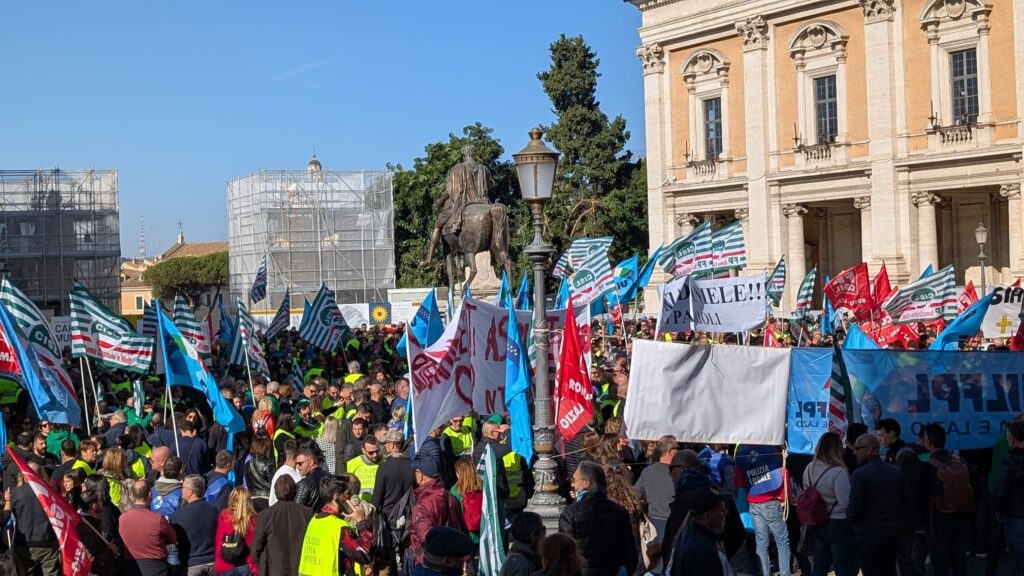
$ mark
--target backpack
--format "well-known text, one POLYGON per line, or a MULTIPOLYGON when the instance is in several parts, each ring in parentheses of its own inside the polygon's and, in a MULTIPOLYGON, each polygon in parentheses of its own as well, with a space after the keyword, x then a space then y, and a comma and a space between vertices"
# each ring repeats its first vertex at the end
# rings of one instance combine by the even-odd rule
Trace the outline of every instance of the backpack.
POLYGON ((796 500, 796 510, 801 523, 807 526, 823 526, 829 521, 830 515, 835 506, 839 502, 833 503, 832 507, 828 507, 820 493, 816 489, 816 484, 835 466, 831 466, 824 470, 819 476, 811 485, 806 487, 796 500))
POLYGON ((410 533, 410 526, 412 518, 412 511, 415 501, 414 488, 410 488, 400 499, 387 516, 387 524, 390 530, 392 544, 399 545, 406 542, 410 533))
POLYGON ((970 472, 964 461, 954 455, 949 462, 943 463, 933 458, 928 461, 936 470, 936 478, 941 485, 941 494, 936 494, 932 499, 932 511, 947 514, 970 514, 974 512, 974 499, 970 481, 970 472))
POLYGON ((471 532, 475 532, 480 530, 482 514, 482 491, 474 490, 463 495, 462 503, 463 511, 463 517, 467 530, 471 532))

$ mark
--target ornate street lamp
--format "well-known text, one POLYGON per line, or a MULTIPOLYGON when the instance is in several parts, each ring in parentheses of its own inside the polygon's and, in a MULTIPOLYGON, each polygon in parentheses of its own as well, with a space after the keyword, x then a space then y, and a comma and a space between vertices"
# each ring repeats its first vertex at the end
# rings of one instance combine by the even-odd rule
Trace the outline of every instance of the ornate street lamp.
POLYGON ((985 245, 987 244, 988 229, 980 222, 978 226, 974 231, 974 235, 979 246, 979 258, 981 269, 981 275, 980 279, 981 283, 981 292, 980 297, 984 298, 987 293, 986 277, 985 273, 986 263, 985 245))
POLYGON ((554 459, 554 432, 548 358, 550 344, 546 314, 546 263, 554 248, 543 240, 543 206, 552 196, 559 153, 548 148, 542 141, 543 132, 537 127, 530 131, 530 141, 524 149, 513 155, 523 198, 530 206, 534 233, 533 241, 524 250, 532 264, 534 287, 534 338, 537 351, 537 363, 535 371, 534 434, 534 450, 538 459, 534 466, 535 492, 529 504, 529 509, 539 514, 549 529, 557 529, 557 521, 565 500, 558 495, 557 465, 554 459))

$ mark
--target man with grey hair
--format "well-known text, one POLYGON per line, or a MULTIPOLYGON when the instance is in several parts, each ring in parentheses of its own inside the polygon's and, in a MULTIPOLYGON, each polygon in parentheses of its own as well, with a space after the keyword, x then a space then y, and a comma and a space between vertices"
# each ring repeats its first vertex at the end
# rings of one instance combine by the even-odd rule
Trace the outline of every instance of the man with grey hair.
POLYGON ((615 576, 624 568, 626 574, 634 574, 638 559, 631 521, 627 511, 606 496, 607 480, 601 467, 594 462, 582 461, 573 476, 572 484, 575 501, 563 510, 559 519, 559 532, 572 537, 578 542, 580 554, 587 564, 583 576, 615 576))
POLYGON ((679 449, 677 440, 674 436, 668 435, 658 439, 651 457, 651 464, 644 469, 635 485, 636 490, 641 499, 645 499, 649 506, 649 516, 657 530, 659 541, 664 532, 665 526, 670 514, 670 508, 675 497, 674 484, 669 467, 675 454, 679 449))
POLYGON ((106 444, 108 447, 117 445, 119 438, 124 434, 127 427, 127 415, 123 409, 118 409, 109 417, 110 427, 105 434, 106 444))
POLYGON ((172 514, 169 520, 177 535, 180 560, 183 566, 187 567, 187 576, 214 576, 215 533, 218 516, 218 509, 203 499, 207 483, 201 475, 188 475, 182 483, 182 498, 185 503, 184 507, 172 514))

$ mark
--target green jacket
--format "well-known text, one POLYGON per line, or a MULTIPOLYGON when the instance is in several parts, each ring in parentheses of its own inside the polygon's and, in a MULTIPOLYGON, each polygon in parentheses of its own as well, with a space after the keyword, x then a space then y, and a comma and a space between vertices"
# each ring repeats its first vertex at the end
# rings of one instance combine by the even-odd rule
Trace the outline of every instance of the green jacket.
POLYGON ((142 417, 139 416, 135 409, 126 406, 124 409, 126 416, 126 422, 127 426, 138 425, 144 429, 148 428, 151 422, 153 416, 153 412, 148 413, 142 417))
POLYGON ((60 459, 61 457, 61 444, 66 440, 70 440, 75 444, 76 450, 80 443, 80 439, 72 431, 64 429, 59 429, 51 428, 46 438, 46 451, 60 459))

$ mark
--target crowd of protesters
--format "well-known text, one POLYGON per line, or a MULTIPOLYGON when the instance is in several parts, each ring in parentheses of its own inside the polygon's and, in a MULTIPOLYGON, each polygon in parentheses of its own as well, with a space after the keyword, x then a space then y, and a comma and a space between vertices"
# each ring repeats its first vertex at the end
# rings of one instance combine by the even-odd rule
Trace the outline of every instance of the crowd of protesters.
MULTIPOLYGON (((559 441, 560 491, 566 503, 554 532, 527 505, 535 490, 530 464, 508 447, 509 425, 502 415, 468 414, 432 431, 414 453, 406 421, 410 390, 404 358, 395 351, 402 327, 358 327, 333 354, 315 350, 290 329, 265 343, 269 380, 227 365, 225 343, 218 344, 209 363, 223 393, 243 415, 248 429, 231 437, 212 419, 204 396, 184 387, 166 388, 158 376, 146 376, 141 407, 132 393, 132 375, 93 365, 100 395, 89 405, 90 433, 35 419, 24 398, 4 406, 10 446, 83 516, 78 533, 92 555, 93 574, 165 575, 476 574, 484 489, 476 468, 487 445, 493 448, 497 465, 498 518, 506 556, 501 575, 596 576, 667 574, 729 575, 741 549, 762 574, 896 574, 964 574, 968 556, 981 557, 992 574, 1008 548, 1019 573, 1024 573, 1024 421, 1014 421, 992 449, 954 455, 945 449, 946 431, 939 425, 927 425, 916 438, 907 438, 897 422, 883 419, 872 429, 852 423, 843 438, 830 432, 821 437, 813 457, 786 454, 779 447, 681 444, 672 436, 645 442, 628 439, 621 415, 628 396, 630 339, 663 337, 649 319, 621 319, 617 326, 603 319, 592 324, 592 382, 599 393, 595 421, 571 442, 559 441)), ((5 457, 2 475, 6 554, 0 555, 0 574, 61 574, 57 536, 32 490, 5 457)), ((813 330, 801 336, 781 321, 769 326, 783 345, 832 345, 813 330)), ((736 343, 742 336, 686 333, 666 337, 699 344, 736 343)), ((67 368, 77 380, 79 364, 67 357, 67 368)), ((755 333, 745 344, 760 345, 764 335, 755 333)))

